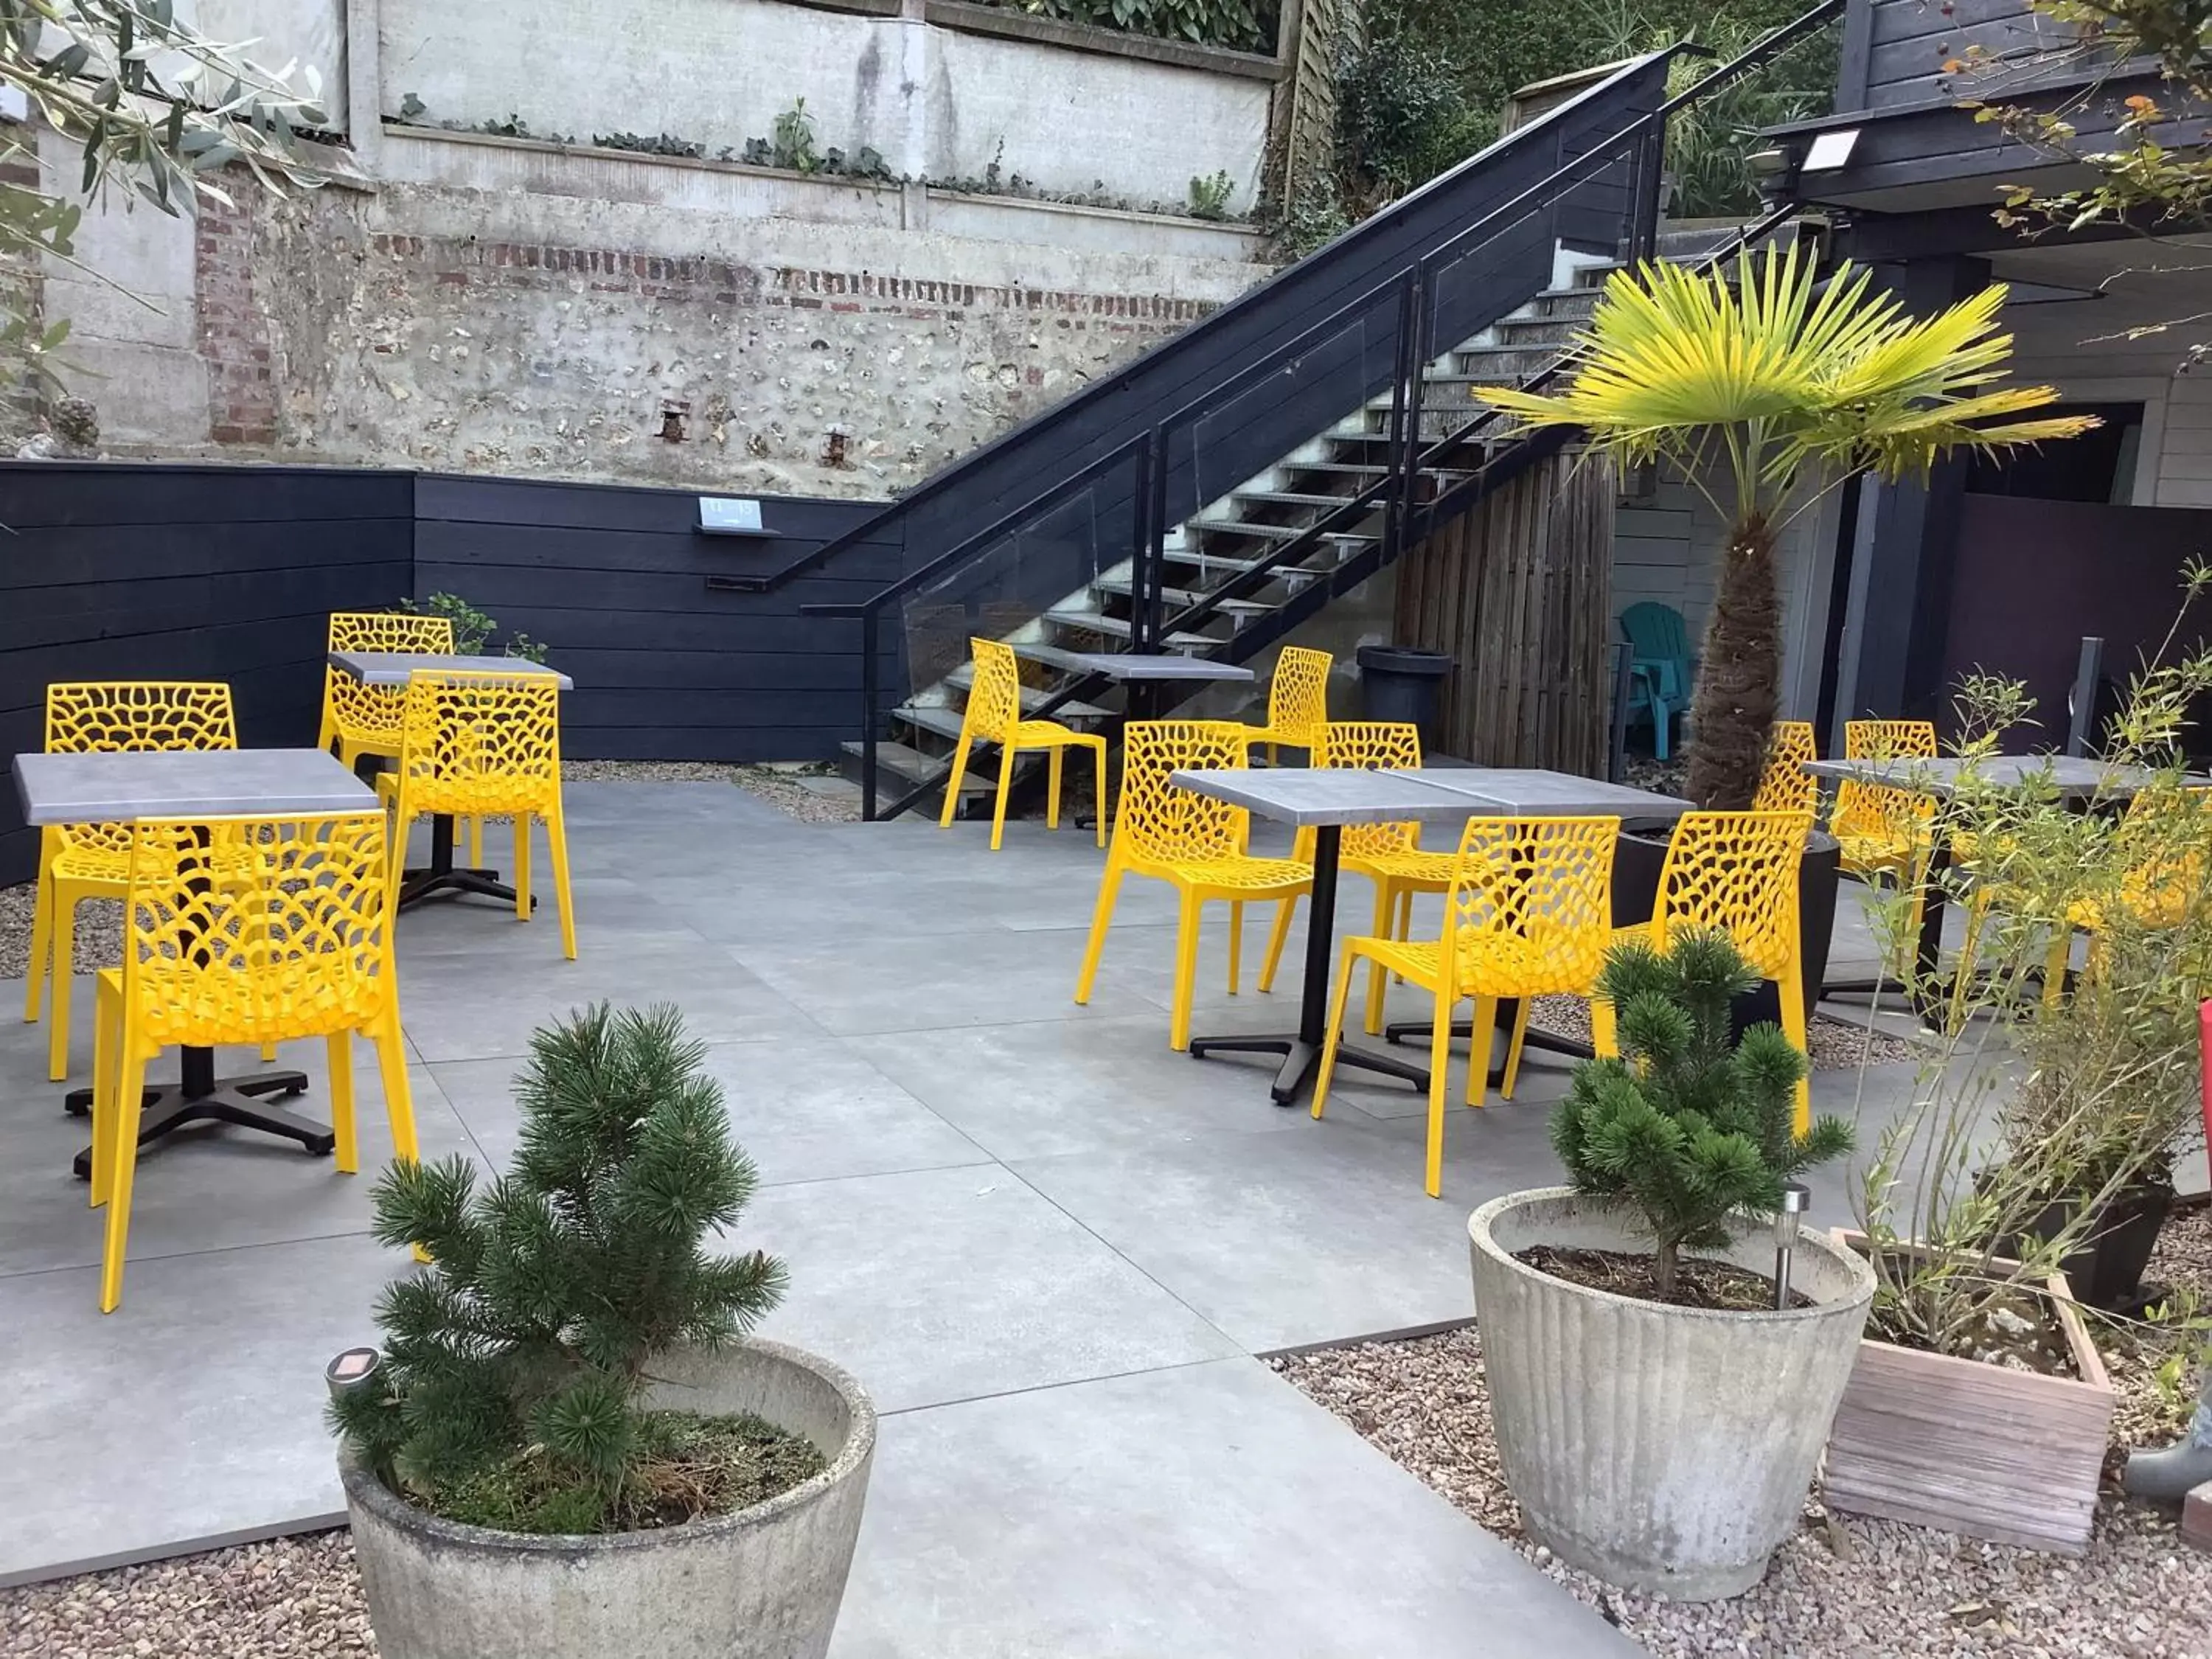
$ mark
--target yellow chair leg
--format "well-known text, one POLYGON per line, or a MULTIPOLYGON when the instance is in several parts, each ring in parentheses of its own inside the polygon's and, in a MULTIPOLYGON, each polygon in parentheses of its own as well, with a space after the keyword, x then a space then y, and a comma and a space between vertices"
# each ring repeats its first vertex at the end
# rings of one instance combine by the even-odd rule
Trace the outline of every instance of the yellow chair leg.
MULTIPOLYGON (((1382 1030, 1389 975, 1379 959, 1369 959, 1363 1029, 1369 1036, 1379 1035, 1382 1030)), ((1397 908, 1395 890, 1387 881, 1376 878, 1373 932, 1377 938, 1392 939, 1391 927, 1397 908)))
POLYGON ((1244 903, 1241 901, 1231 901, 1230 908, 1231 919, 1228 955, 1228 991, 1231 995, 1239 994, 1241 982, 1241 956, 1244 915, 1244 903))
POLYGON ((468 844, 467 866, 472 868, 483 867, 483 817, 479 815, 472 815, 467 820, 468 844))
POLYGON ((54 900, 52 879, 43 860, 35 891, 34 909, 27 975, 25 1023, 36 1023, 42 1011, 43 993, 50 970, 50 953, 54 900))
POLYGON ((1978 948, 1979 938, 1990 902, 1986 889, 1978 887, 1970 899, 1960 951, 1954 966, 1954 978, 1946 1027, 1946 1035, 1955 1035, 1965 1025, 1966 1005, 1978 948))
POLYGON ((1279 902, 1275 920, 1272 925, 1258 988, 1262 993, 1271 992, 1283 952, 1297 902, 1296 896, 1279 902))
MULTIPOLYGON (((1398 908, 1398 917, 1392 937, 1409 940, 1412 937, 1414 893, 1411 887, 1401 890, 1398 908)), ((1402 975, 1394 975, 1396 983, 1404 983, 1402 975)))
POLYGON ((1513 1097, 1531 1016, 1533 998, 1518 998, 1516 1017, 1500 1085, 1501 1099, 1510 1102, 1513 1097))
POLYGON ((1188 1049, 1203 902, 1194 892, 1184 891, 1181 900, 1177 934, 1176 961, 1171 1001, 1170 1048, 1180 1053, 1188 1049))
POLYGON ((528 921, 532 915, 531 856, 532 813, 519 809, 512 817, 514 833, 514 888, 516 896, 516 912, 519 921, 528 921))
POLYGON ((260 1058, 264 1064, 272 1064, 278 1059, 278 1044, 273 1042, 267 1042, 260 1045, 260 1058))
POLYGON ((64 1081, 68 1077, 70 1024, 74 980, 73 945, 76 900, 70 891, 57 884, 56 901, 52 917, 51 951, 52 981, 49 1054, 50 1081, 64 1081))
POLYGON ((1807 1074, 1800 1078, 1796 1089, 1795 1132, 1801 1136, 1809 1131, 1812 1121, 1809 1084, 1810 1058, 1802 978, 1798 963, 1793 959, 1782 969, 1778 985, 1783 1033, 1806 1059, 1807 1074))
POLYGON ((1311 1115, 1317 1121, 1324 1116, 1326 1100, 1342 1034, 1346 1012, 1349 988, 1358 955, 1349 941, 1343 950, 1319 1068, 1316 1075, 1311 1115))
POLYGON ((1103 875, 1074 997, 1076 1005, 1086 1005, 1090 999, 1124 871, 1110 860, 1103 875))
POLYGON ((1064 750, 1058 744, 1049 750, 1048 758, 1048 831, 1056 831, 1059 826, 1064 762, 1064 750))
POLYGON ((1610 1000, 1595 995, 1589 1001, 1594 1054, 1601 1058, 1619 1058, 1620 1053, 1617 1035, 1616 1012, 1610 1000))
POLYGON ((419 1151, 399 1014, 394 1006, 370 1033, 377 1053, 380 1082, 396 1158, 419 1162, 419 1151))
POLYGON ((570 961, 577 958, 577 949, 568 848, 566 841, 564 804, 556 799, 545 818, 555 893, 565 957, 570 961))
POLYGON ((110 1314, 119 1304, 125 1267, 145 1071, 150 1055, 127 1035, 123 1041, 116 1074, 110 1136, 112 1158, 100 1291, 100 1310, 110 1314))
POLYGON ((1006 810, 1017 753, 1010 745, 1002 743, 999 749, 998 775, 990 848, 994 852, 1000 849, 1006 810))
POLYGON ((957 807, 971 746, 970 740, 964 731, 957 742, 950 775, 945 787, 944 802, 939 820, 939 828, 948 828, 952 822, 957 807))
POLYGON ((2045 958, 2042 1000, 2045 1009, 2055 1009, 2063 999, 2072 946, 2072 928, 2062 925, 2056 929, 2045 958))
MULTIPOLYGON (((1497 1021, 1497 998, 1479 996, 1474 1000, 1468 1074, 1464 1097, 1468 1108, 1480 1108, 1486 1100, 1491 1054, 1497 1021)), ((1522 1006, 1526 1007, 1526 999, 1522 999, 1522 1006)))
POLYGON ((1446 989, 1435 994, 1431 1042, 1425 1184, 1425 1190, 1431 1198, 1440 1198, 1444 1139, 1445 1108, 1452 1012, 1455 1000, 1446 989))
POLYGON ((1095 820, 1097 845, 1103 849, 1107 846, 1109 808, 1109 759, 1106 744, 1102 738, 1093 746, 1096 775, 1095 820))
POLYGON ((92 1166, 88 1204, 95 1209, 106 1202, 112 1178, 113 1154, 112 1134, 116 1118, 114 1091, 122 1046, 122 1012, 119 987, 112 988, 104 976, 95 981, 94 1065, 91 1109, 92 1132, 92 1166))
POLYGON ((329 1077, 328 1088, 336 1167, 338 1172, 349 1175, 358 1172, 358 1157, 351 1033, 343 1031, 331 1034, 326 1038, 326 1057, 329 1077))

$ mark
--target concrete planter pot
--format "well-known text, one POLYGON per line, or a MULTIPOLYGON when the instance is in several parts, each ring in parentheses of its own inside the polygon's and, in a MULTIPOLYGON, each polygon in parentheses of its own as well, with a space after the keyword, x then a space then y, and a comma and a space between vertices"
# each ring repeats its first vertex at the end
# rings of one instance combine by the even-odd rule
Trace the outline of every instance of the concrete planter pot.
MULTIPOLYGON (((1734 1596, 1759 1582, 1772 1551, 1793 1531, 1856 1358, 1875 1282, 1865 1261, 1821 1234, 1800 1231, 1791 1283, 1813 1305, 1783 1312, 1731 1312, 1670 1307, 1577 1285, 1522 1265, 1515 1253, 1538 1245, 1638 1252, 1648 1249, 1622 1211, 1557 1187, 1512 1194, 1480 1207, 1469 1220, 1475 1303, 1501 1462, 1529 1534, 1565 1560, 1613 1583, 1692 1601, 1734 1596)), ((1763 1227, 1728 1251, 1698 1254, 1765 1273, 1772 1272, 1771 1232, 1763 1227)))
MULTIPOLYGON (((1915 1351, 1870 1338, 1863 1342, 1833 1428, 1824 1474, 1824 1497, 1832 1508, 1933 1527, 1981 1540, 2070 1554, 2084 1553, 2090 1540, 2101 1468, 2118 1396, 2063 1274, 2041 1287, 2074 1363, 2076 1376, 2049 1376, 1948 1355, 1915 1351)), ((1857 1254, 1868 1248, 1863 1235, 1838 1230, 1836 1241, 1857 1254)))
POLYGON ((442 1521, 393 1494, 368 1471, 342 1458, 342 1473, 371 1620, 383 1659, 820 1659, 829 1648, 860 1525, 876 1436, 876 1413, 863 1390, 842 1370, 782 1344, 751 1340, 718 1352, 685 1352, 666 1356, 652 1403, 712 1413, 750 1412, 814 1442, 830 1462, 821 1474, 761 1505, 663 1530, 588 1536, 525 1535, 442 1521))

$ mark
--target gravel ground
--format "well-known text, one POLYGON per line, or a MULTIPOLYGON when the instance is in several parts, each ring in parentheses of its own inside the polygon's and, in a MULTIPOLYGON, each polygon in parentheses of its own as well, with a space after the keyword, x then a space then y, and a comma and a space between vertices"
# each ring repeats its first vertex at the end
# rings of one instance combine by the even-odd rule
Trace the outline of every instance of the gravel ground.
POLYGON ((375 1653, 348 1532, 336 1531, 276 1540, 0 1593, 0 1653, 15 1659, 335 1659, 375 1653))
MULTIPOLYGON (((1847 1070, 1857 1068, 1863 1054, 1871 1064, 1885 1064, 1914 1059, 1918 1052, 1910 1042, 1894 1035, 1877 1030, 1871 1032, 1871 1052, 1868 1052, 1869 1028, 1815 1013, 1808 1022, 1808 1033, 1814 1070, 1847 1070)), ((1536 998, 1531 1014, 1531 1024, 1559 1036, 1587 1042, 1589 1036, 1588 1004, 1578 997, 1563 995, 1536 998)))
MULTIPOLYGON (((2212 1659, 2212 1558, 2180 1546, 2172 1517, 2106 1492, 2089 1554, 2078 1559, 1976 1542, 1937 1531, 1825 1510, 1814 1493, 1798 1532, 1783 1545, 1760 1586, 1733 1601, 1692 1605, 1616 1589, 1561 1563, 1521 1535, 1519 1515, 1497 1461, 1478 1334, 1472 1327, 1413 1340, 1360 1345, 1272 1359, 1278 1371, 1657 1656, 1746 1655, 1756 1659, 1942 1659, 1999 1655, 2012 1659, 2212 1659)), ((2180 1212, 2163 1232, 2149 1277, 2212 1291, 2212 1206, 2180 1212)), ((2115 1366, 2125 1403, 2115 1434, 2166 1437, 2176 1419, 2140 1366, 2115 1366)))

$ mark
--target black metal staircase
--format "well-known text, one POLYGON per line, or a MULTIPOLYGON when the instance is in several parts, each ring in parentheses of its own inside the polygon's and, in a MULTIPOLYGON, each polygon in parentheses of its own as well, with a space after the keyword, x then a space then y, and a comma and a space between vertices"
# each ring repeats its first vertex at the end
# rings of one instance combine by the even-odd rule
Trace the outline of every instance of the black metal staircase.
MULTIPOLYGON (((855 742, 866 817, 895 816, 942 787, 959 722, 970 635, 1097 650, 1188 651, 1240 662, 1267 647, 1566 440, 1557 431, 1516 438, 1472 395, 1483 385, 1539 385, 1564 365, 1559 353, 1595 295, 1575 275, 1655 255, 1667 117, 1770 59, 1841 12, 1844 0, 1826 0, 1671 100, 1666 76, 1684 46, 1638 58, 1134 362, 941 471, 836 540, 774 572, 719 578, 717 586, 770 589, 861 540, 902 539, 908 574, 861 604, 803 607, 858 622, 862 636, 864 713, 855 742), (880 798, 886 769, 905 786, 889 804, 880 798)), ((1122 716, 1103 678, 1066 672, 1024 693, 1024 714, 1096 726, 1122 716)), ((1732 246, 1761 237, 1788 216, 1786 206, 1741 232, 1732 246)))

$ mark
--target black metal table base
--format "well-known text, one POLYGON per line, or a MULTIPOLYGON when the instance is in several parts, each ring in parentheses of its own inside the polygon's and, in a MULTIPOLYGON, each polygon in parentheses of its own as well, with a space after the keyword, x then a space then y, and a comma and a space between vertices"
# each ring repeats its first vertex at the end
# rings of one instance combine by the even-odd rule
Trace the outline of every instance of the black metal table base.
MULTIPOLYGON (((220 1121, 296 1141, 311 1155, 322 1157, 333 1152, 336 1140, 330 1128, 270 1104, 266 1097, 296 1098, 309 1087, 305 1073, 283 1068, 224 1079, 213 1077, 213 1051, 191 1048, 184 1051, 182 1078, 178 1084, 148 1086, 143 1094, 137 1146, 143 1148, 191 1123, 220 1121)), ((64 1102, 68 1112, 82 1115, 90 1111, 91 1090, 70 1091, 64 1102)), ((90 1180, 92 1154, 88 1147, 77 1153, 71 1164, 78 1179, 90 1180)))
MULTIPOLYGON (((1555 1054, 1579 1060, 1595 1058, 1595 1051, 1590 1043, 1548 1031, 1532 1024, 1523 1036, 1523 1049, 1555 1054)), ((1431 1042, 1434 1028, 1432 1021, 1394 1022, 1384 1026, 1384 1041, 1395 1045, 1411 1041, 1431 1042)), ((1494 1030, 1509 1037, 1518 1013, 1516 1000, 1500 1000, 1494 1030)), ((1487 1079, 1491 1087, 1502 1087, 1505 1067, 1503 1052, 1488 1071, 1487 1079)), ((1454 1021, 1449 1036, 1474 1040, 1472 1019, 1454 1021)))
MULTIPOLYGON (((428 866, 405 871, 398 899, 398 908, 404 910, 428 898, 442 895, 479 896, 492 899, 513 908, 518 896, 513 888, 500 882, 497 870, 458 866, 453 862, 455 825, 453 817, 441 814, 433 819, 431 862, 428 866)), ((534 895, 531 905, 534 911, 537 902, 534 895)))
MULTIPOLYGON (((1270 1092, 1277 1105, 1293 1105, 1317 1071, 1322 1046, 1308 1043, 1297 1035, 1262 1035, 1244 1036, 1194 1037, 1189 1048, 1194 1058, 1203 1058, 1211 1054, 1273 1054, 1285 1057, 1270 1092)), ((1400 1079, 1425 1091, 1431 1080, 1426 1068, 1340 1041, 1336 1058, 1337 1067, 1353 1067, 1400 1079)))

